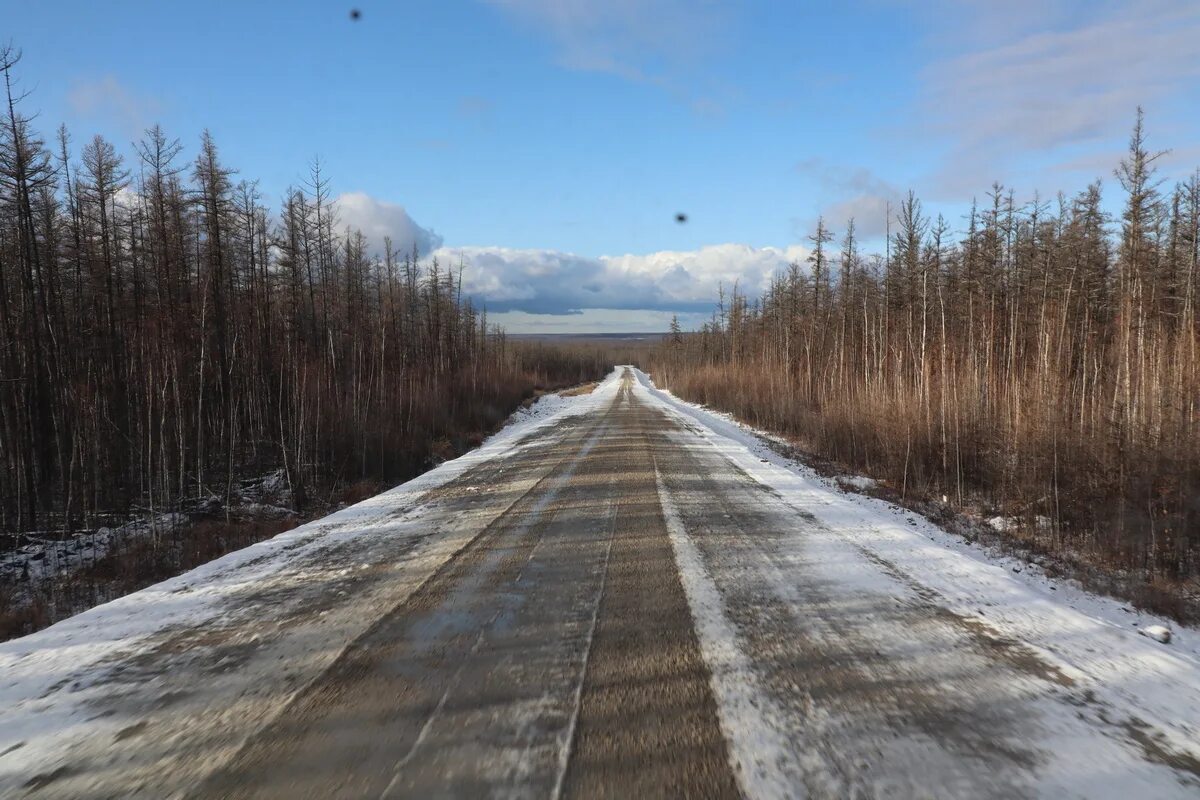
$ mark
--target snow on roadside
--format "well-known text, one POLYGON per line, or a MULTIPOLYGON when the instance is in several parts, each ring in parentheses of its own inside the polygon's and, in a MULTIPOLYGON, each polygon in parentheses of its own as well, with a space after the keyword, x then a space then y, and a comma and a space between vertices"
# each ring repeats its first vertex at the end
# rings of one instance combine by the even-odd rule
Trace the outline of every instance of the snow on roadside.
POLYGON ((790 797, 802 784, 804 769, 797 759, 798 746, 783 734, 784 726, 771 718, 776 708, 765 696, 754 670, 744 652, 733 624, 724 612, 720 592, 707 572, 698 548, 687 534, 677 508, 656 466, 655 477, 658 496, 688 602, 693 611, 695 626, 711 676, 711 685, 721 710, 720 720, 740 786, 747 797, 761 798, 790 797))
POLYGON ((529 406, 517 409, 509 418, 502 429, 487 439, 479 449, 456 460, 483 453, 484 449, 497 447, 503 444, 507 449, 486 454, 489 460, 511 452, 519 445, 513 442, 525 438, 549 424, 559 422, 568 417, 584 415, 611 402, 621 387, 622 367, 613 369, 596 387, 591 393, 568 396, 552 393, 543 395, 529 406))
POLYGON ((872 489, 878 486, 878 481, 872 478, 866 476, 852 475, 837 476, 836 480, 841 484, 852 490, 861 491, 872 489))
POLYGON ((227 555, 175 577, 91 609, 31 635, 0 643, 0 786, 20 773, 23 765, 52 751, 88 718, 89 687, 102 680, 108 666, 145 652, 164 631, 203 626, 220 618, 227 603, 248 589, 257 589, 288 574, 312 555, 384 529, 383 521, 401 511, 409 517, 422 515, 421 497, 483 463, 502 458, 524 448, 529 435, 572 416, 586 414, 611 401, 620 388, 620 371, 613 371, 593 393, 570 398, 549 395, 510 418, 507 424, 477 449, 394 488, 328 516, 227 555))
POLYGON ((1166 736, 1168 749, 1196 755, 1200 733, 1200 631, 1178 625, 1155 615, 1135 612, 1120 601, 1086 592, 1072 580, 1054 580, 1024 562, 943 530, 920 515, 877 498, 838 491, 837 478, 825 478, 806 466, 776 453, 765 440, 771 438, 725 415, 679 399, 655 386, 646 374, 637 370, 639 396, 666 410, 754 479, 776 491, 788 505, 813 515, 837 535, 891 564, 939 595, 939 603, 965 617, 984 620, 993 631, 1029 645, 1035 652, 1130 719, 1153 721, 1166 736), (1169 646, 1139 633, 1149 625, 1165 626, 1173 632, 1169 646))

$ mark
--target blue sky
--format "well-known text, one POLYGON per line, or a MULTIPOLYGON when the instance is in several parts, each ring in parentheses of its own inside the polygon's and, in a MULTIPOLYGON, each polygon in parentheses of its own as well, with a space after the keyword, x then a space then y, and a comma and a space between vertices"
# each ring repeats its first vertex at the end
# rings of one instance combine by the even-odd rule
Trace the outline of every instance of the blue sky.
MULTIPOLYGON (((65 121, 77 144, 99 132, 126 149, 146 125, 159 121, 193 153, 200 130, 210 128, 228 164, 255 179, 273 203, 319 153, 337 194, 346 194, 342 220, 465 260, 472 291, 516 331, 661 327, 673 312, 693 322, 710 307, 718 284, 735 281, 754 292, 778 265, 804 254, 805 236, 820 213, 838 230, 851 214, 868 236, 882 230, 886 205, 910 188, 957 226, 967 203, 997 179, 1014 186, 1020 199, 1077 191, 1094 177, 1110 177, 1139 102, 1146 107, 1153 145, 1175 148, 1163 168, 1176 177, 1200 164, 1200 4, 1073 2, 944 3, 852 2, 841 4, 683 2, 679 0, 547 0, 245 3, 3 2, 7 33, 25 53, 20 72, 44 133, 65 121)), ((1114 180, 1108 180, 1111 205, 1119 202, 1114 180)))

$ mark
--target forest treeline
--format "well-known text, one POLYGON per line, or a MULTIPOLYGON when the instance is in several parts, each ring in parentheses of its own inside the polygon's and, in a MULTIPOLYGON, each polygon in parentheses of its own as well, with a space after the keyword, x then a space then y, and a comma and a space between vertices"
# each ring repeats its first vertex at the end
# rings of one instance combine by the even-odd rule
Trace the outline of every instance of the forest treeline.
POLYGON ((1160 181, 1139 112, 1127 155, 1115 173, 1125 204, 1118 220, 1104 213, 1100 181, 1074 196, 1017 204, 1012 191, 994 184, 954 233, 945 218, 928 218, 912 193, 895 210, 885 255, 861 254, 852 219, 839 239, 819 220, 806 265, 795 264, 753 302, 733 288, 710 323, 691 335, 675 330, 655 354, 655 378, 682 396, 726 410, 756 425, 796 438, 807 450, 885 479, 901 494, 1023 518, 1026 544, 1134 571, 1148 580, 1166 583, 1200 577, 1200 330, 1197 319, 1200 243, 1200 171, 1173 187, 1160 181))
POLYGON ((33 128, 13 81, 19 54, 10 48, 0 53, 7 92, 0 135, 0 529, 10 532, 87 530, 101 516, 170 511, 191 498, 228 497, 239 478, 281 468, 300 511, 332 489, 359 479, 398 481, 428 468, 435 446, 458 452, 490 430, 539 385, 563 385, 598 378, 607 368, 600 355, 509 342, 462 293, 461 265, 422 261, 416 252, 397 253, 389 240, 374 254, 361 232, 341 228, 326 176, 316 162, 302 186, 286 191, 276 211, 269 209, 255 184, 226 165, 208 132, 194 158, 185 158, 180 142, 155 126, 125 154, 99 135, 76 147, 64 127, 49 141, 33 128))

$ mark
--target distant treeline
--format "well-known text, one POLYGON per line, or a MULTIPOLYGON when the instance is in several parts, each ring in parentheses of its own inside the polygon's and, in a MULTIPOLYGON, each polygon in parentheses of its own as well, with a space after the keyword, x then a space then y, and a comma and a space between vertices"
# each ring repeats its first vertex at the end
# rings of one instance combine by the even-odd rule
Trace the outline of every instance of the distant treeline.
POLYGON ((0 51, 8 98, 0 131, 0 529, 10 531, 87 529, 99 514, 170 511, 187 498, 228 496, 239 476, 284 467, 295 504, 303 509, 320 490, 366 478, 398 481, 426 468, 435 449, 460 451, 498 423, 538 384, 560 385, 598 378, 607 368, 600 354, 509 343, 461 293, 459 265, 420 262, 416 253, 396 253, 390 241, 377 256, 359 231, 341 230, 325 173, 314 163, 305 186, 287 191, 272 215, 255 185, 224 165, 212 137, 204 133, 195 159, 184 159, 180 143, 155 126, 125 156, 98 135, 76 150, 65 127, 48 144, 24 113, 13 70, 20 55, 10 48, 0 51))
POLYGON ((942 217, 930 220, 912 193, 895 210, 886 254, 863 257, 851 219, 838 246, 823 220, 817 226, 806 270, 796 263, 753 303, 733 288, 711 323, 695 334, 674 333, 656 352, 655 377, 683 396, 723 408, 757 425, 796 437, 814 452, 885 478, 900 492, 1022 517, 1028 543, 1130 569, 1157 581, 1200 577, 1200 329, 1197 318, 1200 244, 1200 172, 1171 187, 1156 178, 1156 154, 1147 149, 1140 110, 1127 155, 1115 173, 1126 203, 1119 221, 1102 212, 1100 182, 1073 196, 1018 205, 1011 190, 995 184, 972 209, 960 234, 942 217))

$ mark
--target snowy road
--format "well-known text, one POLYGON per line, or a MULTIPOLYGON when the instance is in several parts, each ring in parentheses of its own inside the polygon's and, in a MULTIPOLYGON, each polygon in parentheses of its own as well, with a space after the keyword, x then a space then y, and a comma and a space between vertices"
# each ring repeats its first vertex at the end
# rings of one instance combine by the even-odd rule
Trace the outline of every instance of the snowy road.
POLYGON ((1196 797, 1200 792, 1200 642, 1185 628, 1166 646, 1137 633, 1154 620, 999 560, 884 502, 851 494, 774 454, 743 427, 659 391, 637 370, 619 369, 590 396, 546 399, 478 451, 364 503, 23 639, 0 644, 0 797, 373 797, 486 796, 1015 797, 1196 797))

